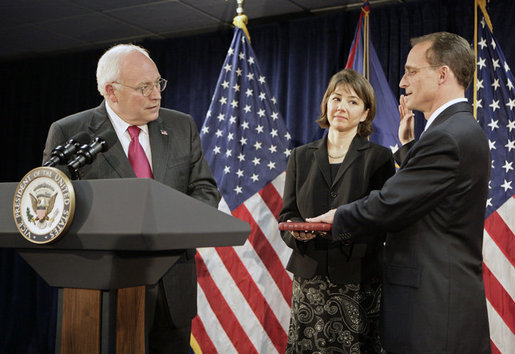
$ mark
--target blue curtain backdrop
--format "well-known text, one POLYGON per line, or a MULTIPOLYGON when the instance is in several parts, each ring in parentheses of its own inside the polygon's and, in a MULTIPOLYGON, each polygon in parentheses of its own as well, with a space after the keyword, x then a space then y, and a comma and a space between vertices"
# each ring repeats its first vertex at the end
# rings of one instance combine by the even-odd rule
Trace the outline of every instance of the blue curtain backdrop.
MULTIPOLYGON (((104 49, 69 54, 0 62, 0 114, 2 121, 0 132, 0 149, 2 156, 0 182, 18 181, 31 169, 41 164, 41 157, 48 128, 53 121, 72 113, 98 105, 102 101, 96 90, 95 75, 96 63, 104 49)), ((331 75, 344 67, 359 15, 359 9, 300 19, 287 19, 257 26, 249 26, 253 48, 296 145, 303 144, 321 137, 323 133, 314 122, 318 117, 321 98, 331 75)), ((12 250, 0 249, 0 353, 52 353, 54 349, 56 298, 56 290, 50 287, 12 250)), ((458 33, 473 42, 474 1, 415 0, 402 4, 371 7, 371 38, 394 94, 399 95, 398 83, 403 72, 403 65, 410 48, 409 38, 427 33, 444 30, 458 33)), ((204 119, 233 31, 228 30, 191 37, 140 43, 149 50, 164 77, 170 81, 163 97, 163 106, 191 113, 200 127, 204 119)), ((495 32, 511 68, 515 68, 515 43, 512 37, 515 14, 515 2, 510 0, 495 0, 488 6, 495 32)))

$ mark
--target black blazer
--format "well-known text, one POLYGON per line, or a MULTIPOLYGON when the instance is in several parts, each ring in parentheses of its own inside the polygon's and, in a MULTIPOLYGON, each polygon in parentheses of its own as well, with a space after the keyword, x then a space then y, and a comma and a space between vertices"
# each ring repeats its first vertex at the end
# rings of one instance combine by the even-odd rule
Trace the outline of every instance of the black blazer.
MULTIPOLYGON (((302 221, 306 218, 319 215, 327 211, 365 196, 372 190, 381 188, 386 180, 395 173, 393 158, 390 150, 357 136, 353 140, 345 158, 332 183, 327 150, 327 137, 294 149, 289 159, 286 175, 283 203, 283 207, 278 221, 302 221)), ((293 251, 287 266, 289 271, 304 278, 311 278, 317 274, 328 275, 332 281, 339 283, 357 283, 370 278, 381 276, 381 264, 378 252, 382 245, 384 235, 380 232, 369 233, 367 240, 347 247, 341 241, 331 242, 319 237, 307 242, 298 241, 288 232, 281 232, 282 238, 293 251)))
MULTIPOLYGON (((160 108, 158 119, 148 123, 154 179, 168 186, 217 208, 220 196, 202 152, 199 135, 192 117, 177 111, 160 108)), ((185 250, 178 262, 164 275, 162 279, 171 316, 176 326, 184 326, 196 315, 196 272, 194 258, 195 250, 185 250)), ((77 133, 83 131, 95 136, 107 129, 113 129, 103 102, 99 107, 71 115, 55 122, 50 127, 43 156, 44 162, 48 159, 53 148, 64 143, 77 133)), ((119 141, 106 152, 99 154, 93 164, 84 166, 80 172, 82 179, 122 178, 137 178, 119 141)))
POLYGON ((398 172, 388 180, 380 191, 372 191, 368 197, 338 208, 333 225, 333 237, 349 239, 359 243, 369 230, 380 229, 388 231, 385 249, 385 277, 383 287, 383 324, 382 343, 386 350, 399 353, 490 353, 487 312, 482 273, 482 251, 483 229, 490 168, 489 146, 486 136, 472 115, 470 103, 457 103, 444 110, 417 142, 404 147, 399 153, 404 159, 398 172))

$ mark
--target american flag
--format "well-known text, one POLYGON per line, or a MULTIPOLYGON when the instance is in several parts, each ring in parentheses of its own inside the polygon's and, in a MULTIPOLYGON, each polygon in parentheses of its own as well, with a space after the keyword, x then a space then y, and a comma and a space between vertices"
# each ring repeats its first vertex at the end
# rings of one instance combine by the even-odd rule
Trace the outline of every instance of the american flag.
POLYGON ((201 139, 206 158, 223 197, 218 208, 251 224, 251 233, 244 246, 234 247, 199 249, 196 257, 198 281, 198 315, 192 322, 192 347, 196 352, 243 353, 272 353, 285 351, 290 312, 292 276, 284 269, 291 253, 279 235, 277 218, 282 206, 282 197, 286 165, 291 151, 291 138, 277 109, 276 100, 271 94, 265 77, 261 72, 255 55, 243 30, 237 27, 221 71, 209 110, 201 130, 201 139))
POLYGON ((484 16, 478 25, 477 60, 477 93, 475 106, 478 120, 488 137, 492 160, 492 171, 485 224, 483 249, 484 257, 483 269, 489 319, 492 353, 515 353, 515 238, 513 230, 515 229, 515 205, 513 179, 514 175, 515 131, 515 79, 492 33, 484 16))

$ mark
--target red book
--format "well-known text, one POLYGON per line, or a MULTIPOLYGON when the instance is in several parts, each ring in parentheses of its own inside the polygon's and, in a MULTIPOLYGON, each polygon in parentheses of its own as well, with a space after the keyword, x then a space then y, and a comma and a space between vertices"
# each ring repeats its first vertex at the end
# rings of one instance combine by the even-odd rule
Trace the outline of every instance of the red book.
POLYGON ((326 232, 331 231, 332 224, 326 223, 321 223, 299 222, 280 222, 279 225, 279 230, 284 231, 297 231, 320 232, 326 232))

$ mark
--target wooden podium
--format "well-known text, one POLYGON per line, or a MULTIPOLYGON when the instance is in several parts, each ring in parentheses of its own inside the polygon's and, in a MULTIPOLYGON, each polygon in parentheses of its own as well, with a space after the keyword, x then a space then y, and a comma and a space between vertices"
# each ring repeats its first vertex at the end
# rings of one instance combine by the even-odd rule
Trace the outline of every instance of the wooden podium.
POLYGON ((19 254, 48 284, 59 288, 58 322, 56 336, 56 353, 145 353, 145 285, 154 285, 166 273, 187 249, 202 247, 236 246, 244 244, 250 231, 248 224, 151 179, 134 179, 85 180, 73 182, 76 198, 76 208, 74 220, 66 234, 51 244, 40 245, 29 242, 18 233, 12 214, 12 204, 17 183, 0 183, 0 247, 16 249, 19 254))

